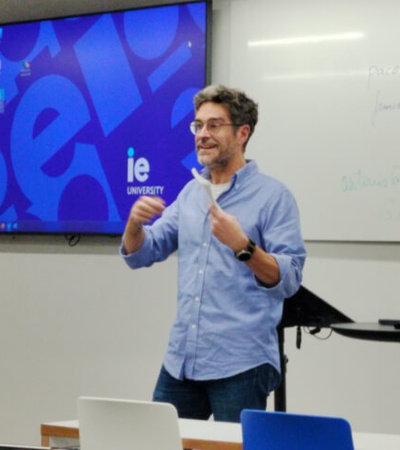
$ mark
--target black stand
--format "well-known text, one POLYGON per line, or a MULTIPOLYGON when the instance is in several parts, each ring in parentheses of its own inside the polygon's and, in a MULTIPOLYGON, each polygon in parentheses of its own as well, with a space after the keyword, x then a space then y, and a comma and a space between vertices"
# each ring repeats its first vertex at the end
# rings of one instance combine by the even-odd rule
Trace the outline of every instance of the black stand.
POLYGON ((332 330, 339 334, 347 337, 365 340, 387 342, 400 342, 400 328, 395 328, 395 326, 383 324, 377 322, 375 323, 341 323, 332 325, 332 330))
POLYGON ((301 342, 301 326, 312 327, 311 334, 316 334, 323 328, 330 328, 331 324, 338 323, 349 323, 354 321, 333 307, 303 286, 302 285, 295 295, 285 300, 284 305, 282 318, 278 329, 279 347, 281 358, 281 382, 279 387, 275 390, 274 399, 274 406, 276 411, 286 411, 286 374, 288 359, 284 351, 284 329, 288 327, 297 326, 297 348, 300 348, 301 342))

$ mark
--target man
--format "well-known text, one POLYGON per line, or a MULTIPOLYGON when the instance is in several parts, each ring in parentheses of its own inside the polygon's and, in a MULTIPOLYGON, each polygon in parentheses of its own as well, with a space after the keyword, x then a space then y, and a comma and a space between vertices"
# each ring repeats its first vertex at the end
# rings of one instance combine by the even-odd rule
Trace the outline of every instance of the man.
POLYGON ((239 422, 242 408, 265 409, 268 394, 279 385, 280 360, 276 328, 281 318, 284 299, 293 295, 300 286, 305 256, 305 249, 300 230, 298 210, 294 198, 287 188, 276 180, 260 173, 255 162, 246 160, 244 156, 246 146, 258 120, 258 106, 242 92, 221 86, 209 86, 195 95, 195 120, 190 125, 195 138, 198 161, 205 167, 201 175, 210 181, 213 194, 218 203, 218 207, 211 202, 204 187, 195 178, 185 186, 174 203, 167 207, 160 197, 140 197, 132 207, 123 238, 121 253, 129 266, 134 269, 164 260, 178 249, 178 308, 165 358, 154 393, 153 400, 174 403, 180 417, 206 419, 212 414, 215 420, 239 422), (142 225, 160 215, 152 225, 142 225))

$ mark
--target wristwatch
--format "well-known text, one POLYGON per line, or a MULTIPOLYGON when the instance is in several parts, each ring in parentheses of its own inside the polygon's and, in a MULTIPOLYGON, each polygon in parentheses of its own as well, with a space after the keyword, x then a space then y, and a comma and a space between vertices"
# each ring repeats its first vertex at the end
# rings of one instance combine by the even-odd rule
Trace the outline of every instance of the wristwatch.
POLYGON ((249 261, 252 256, 255 250, 256 245, 254 241, 252 241, 249 237, 249 240, 247 245, 244 249, 237 251, 239 252, 234 252, 235 257, 239 260, 242 261, 249 261))

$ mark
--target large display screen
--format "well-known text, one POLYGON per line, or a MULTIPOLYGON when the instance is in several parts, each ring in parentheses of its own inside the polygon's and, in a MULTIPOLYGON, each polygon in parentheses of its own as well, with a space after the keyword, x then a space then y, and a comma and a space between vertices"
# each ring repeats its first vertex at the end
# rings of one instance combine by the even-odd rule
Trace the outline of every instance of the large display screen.
POLYGON ((122 234, 132 203, 141 195, 158 195, 170 204, 191 176, 190 169, 197 166, 194 141, 188 126, 193 119, 193 96, 207 81, 208 18, 210 3, 203 1, 188 3, 10 24, 0 25, 0 233, 73 233, 122 234))

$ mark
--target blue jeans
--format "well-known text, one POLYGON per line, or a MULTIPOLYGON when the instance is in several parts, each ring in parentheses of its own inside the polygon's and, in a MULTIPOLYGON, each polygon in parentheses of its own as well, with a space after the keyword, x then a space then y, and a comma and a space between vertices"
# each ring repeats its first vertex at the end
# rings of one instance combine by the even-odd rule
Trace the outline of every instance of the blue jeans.
POLYGON ((269 393, 277 387, 280 381, 279 373, 268 363, 230 377, 216 380, 198 381, 185 379, 179 380, 172 377, 162 366, 153 396, 154 401, 171 403, 176 407, 179 417, 186 418, 207 420, 212 414, 215 421, 240 422, 240 414, 243 409, 256 409, 265 410, 269 393))

